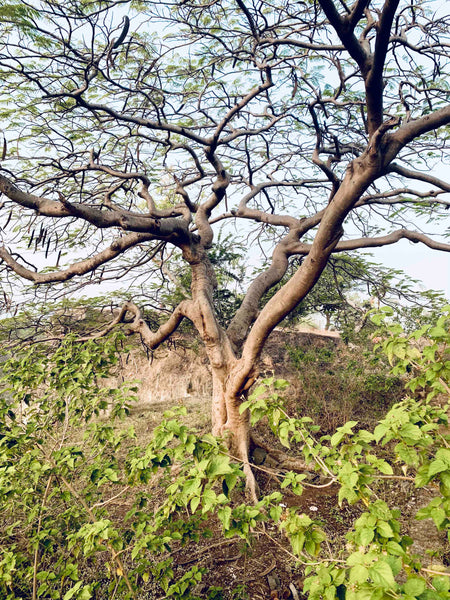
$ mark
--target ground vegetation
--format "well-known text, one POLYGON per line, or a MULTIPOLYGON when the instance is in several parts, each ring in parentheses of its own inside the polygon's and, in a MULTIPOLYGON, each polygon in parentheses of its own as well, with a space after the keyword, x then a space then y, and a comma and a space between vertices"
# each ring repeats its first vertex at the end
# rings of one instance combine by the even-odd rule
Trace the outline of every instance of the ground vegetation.
POLYGON ((408 241, 446 252, 450 247, 444 236, 434 236, 426 229, 447 216, 449 184, 438 169, 448 145, 448 17, 437 3, 388 0, 294 2, 216 1, 72 1, 59 4, 45 0, 38 2, 3 2, 1 8, 0 72, 2 80, 0 121, 4 136, 0 177, 2 236, 0 254, 4 303, 9 306, 17 294, 17 279, 28 280, 38 289, 37 304, 67 294, 69 283, 75 288, 98 283, 103 289, 120 277, 144 288, 153 277, 170 278, 169 261, 181 258, 184 265, 182 298, 159 327, 152 329, 131 297, 110 325, 124 323, 152 349, 166 340, 185 319, 191 321, 207 351, 213 383, 212 431, 228 439, 231 454, 242 460, 250 494, 257 499, 255 481, 248 462, 250 411, 241 410, 259 373, 258 362, 268 334, 308 296, 331 258, 339 253, 408 241), (211 253, 221 230, 233 253, 233 232, 269 260, 251 281, 224 324, 219 321, 214 298, 217 281, 211 253), (294 260, 297 268, 265 304, 265 294, 282 281, 294 260))
MULTIPOLYGON (((121 333, 82 343, 70 335, 55 343, 32 344, 3 365, 4 376, 0 382, 0 597, 7 599, 118 599, 251 600, 291 598, 365 600, 446 600, 450 589, 448 542, 450 515, 450 464, 448 422, 449 373, 449 307, 438 321, 407 336, 385 311, 375 317, 382 340, 375 354, 366 347, 338 352, 338 340, 317 340, 304 352, 292 350, 291 383, 271 375, 260 382, 246 402, 254 426, 284 461, 275 462, 259 446, 251 456, 262 494, 257 504, 245 500, 242 464, 231 457, 224 440, 211 436, 208 423, 200 423, 188 400, 137 402, 137 386, 122 381, 127 368, 118 357, 131 351, 121 333), (312 374, 325 372, 332 364, 336 374, 324 381, 328 394, 319 394, 312 374), (338 386, 347 366, 356 372, 351 386, 338 386), (357 391, 359 404, 346 412, 357 391), (295 467, 301 459, 306 469, 300 474, 295 467), (358 355, 359 374, 351 359, 358 355), (385 358, 393 365, 389 374, 385 358), (300 380, 294 378, 299 366, 300 380)), ((287 374, 286 359, 278 365, 287 374)))

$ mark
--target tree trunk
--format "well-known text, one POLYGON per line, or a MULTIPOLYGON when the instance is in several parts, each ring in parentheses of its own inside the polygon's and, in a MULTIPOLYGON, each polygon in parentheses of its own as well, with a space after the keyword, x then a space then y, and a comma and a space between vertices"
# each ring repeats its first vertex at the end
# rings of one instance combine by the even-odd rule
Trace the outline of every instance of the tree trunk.
POLYGON ((250 436, 250 414, 247 409, 241 414, 239 409, 241 404, 246 398, 246 394, 239 398, 231 396, 226 398, 227 416, 227 420, 224 426, 224 434, 230 436, 229 441, 230 454, 243 462, 243 470, 246 477, 246 491, 252 501, 258 501, 259 491, 252 468, 251 467, 249 458, 250 436))
POLYGON ((240 415, 239 406, 246 396, 246 391, 254 380, 251 372, 247 375, 245 387, 235 386, 235 368, 238 362, 229 338, 227 334, 219 324, 214 308, 212 293, 215 286, 215 275, 207 257, 204 253, 201 257, 193 255, 191 262, 192 276, 191 290, 193 300, 189 316, 199 333, 204 344, 212 371, 213 385, 212 410, 212 433, 225 438, 230 451, 230 455, 243 463, 243 470, 246 476, 246 486, 249 497, 253 501, 257 500, 257 485, 249 461, 250 425, 250 417, 248 411, 240 415))
POLYGON ((212 427, 212 433, 225 439, 230 452, 230 456, 242 462, 246 481, 246 490, 251 501, 257 502, 259 490, 249 461, 250 431, 250 415, 248 409, 241 414, 239 410, 241 404, 246 398, 246 393, 239 395, 229 393, 227 384, 230 380, 230 371, 226 377, 220 376, 213 371, 212 427))

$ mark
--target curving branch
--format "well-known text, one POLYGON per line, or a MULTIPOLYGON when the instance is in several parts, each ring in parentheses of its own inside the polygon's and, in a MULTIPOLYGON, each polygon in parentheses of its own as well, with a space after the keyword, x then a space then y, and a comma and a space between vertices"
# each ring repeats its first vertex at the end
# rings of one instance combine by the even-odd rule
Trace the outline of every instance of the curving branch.
MULTIPOLYGON (((151 234, 153 239, 171 240, 175 243, 183 243, 189 239, 188 223, 184 220, 174 217, 163 219, 155 218, 151 216, 134 213, 117 208, 107 211, 85 204, 68 202, 60 194, 60 201, 53 200, 28 193, 22 191, 4 176, 0 174, 0 191, 18 205, 34 210, 38 215, 59 218, 75 217, 80 218, 99 228, 107 228, 118 227, 125 231, 131 231, 151 234)), ((176 209, 170 211, 170 215, 177 214, 176 209)))
POLYGON ((278 243, 273 252, 270 266, 256 277, 250 285, 248 290, 239 308, 230 323, 227 330, 228 336, 236 349, 240 348, 247 335, 249 329, 258 314, 260 301, 266 292, 282 280, 287 270, 291 244, 297 237, 294 232, 290 232, 282 241, 278 243))
POLYGON ((159 327, 157 331, 153 332, 143 318, 140 310, 133 302, 129 301, 124 304, 115 318, 102 330, 84 338, 79 338, 79 341, 85 341, 105 336, 119 324, 124 323, 128 325, 130 334, 138 333, 145 345, 154 350, 174 333, 183 320, 189 313, 192 304, 190 300, 183 300, 175 309, 167 321, 159 327), (127 319, 128 312, 133 316, 131 321, 127 319))
MULTIPOLYGON (((401 149, 416 138, 425 134, 431 131, 435 131, 441 127, 450 124, 450 104, 420 118, 408 122, 401 125, 395 132, 385 136, 386 144, 386 152, 383 158, 385 171, 389 165, 401 149)), ((398 166, 396 166, 397 171, 398 173, 398 166)))
POLYGON ((439 188, 446 192, 450 192, 450 184, 445 181, 434 176, 429 173, 424 173, 406 168, 396 163, 392 163, 387 166, 385 173, 395 173, 407 178, 425 182, 434 185, 439 188))
POLYGON ((366 76, 370 67, 369 61, 370 55, 358 40, 354 34, 354 26, 339 15, 333 0, 319 0, 319 3, 327 17, 330 23, 334 28, 344 47, 349 53, 351 57, 355 60, 364 76, 366 76))
MULTIPOLYGON (((155 239, 152 235, 133 233, 117 239, 106 249, 92 257, 85 259, 73 264, 68 268, 60 271, 45 273, 39 273, 26 268, 13 258, 12 254, 7 251, 5 247, 0 247, 0 257, 6 265, 18 275, 36 284, 42 284, 67 281, 75 277, 90 273, 100 266, 114 259, 128 249, 141 243, 155 239)), ((159 246, 155 253, 159 252, 159 246)))
POLYGON ((369 135, 376 131, 380 126, 383 120, 383 96, 384 92, 383 77, 384 68, 387 56, 388 45, 390 40, 390 34, 392 25, 400 0, 385 0, 377 26, 377 32, 372 62, 371 67, 365 78, 365 82, 367 95, 367 109, 368 131, 369 135))
MULTIPOLYGON (((265 71, 266 77, 266 81, 253 89, 243 97, 241 101, 235 104, 231 110, 227 113, 217 127, 212 137, 208 142, 208 146, 210 147, 210 152, 214 152, 221 134, 229 122, 237 115, 241 112, 244 107, 248 105, 251 101, 273 86, 270 68, 266 68, 265 71)), ((225 141, 231 141, 232 137, 225 141)))
POLYGON ((128 113, 118 111, 107 105, 90 102, 82 96, 75 96, 69 93, 60 93, 58 94, 49 94, 49 98, 61 98, 74 97, 79 105, 86 109, 95 113, 105 113, 119 122, 128 123, 141 126, 152 131, 162 131, 177 134, 183 137, 194 141, 204 146, 209 145, 207 140, 203 137, 198 135, 188 127, 180 126, 169 122, 157 121, 140 117, 133 116, 128 113))
POLYGON ((347 22, 350 29, 353 30, 363 15, 365 10, 367 9, 369 5, 371 0, 356 0, 356 1, 351 9, 349 14, 345 17, 345 21, 347 22))
POLYGON ((300 187, 304 185, 311 184, 325 183, 326 180, 314 179, 304 179, 292 181, 274 181, 264 182, 256 185, 246 194, 242 198, 236 210, 231 211, 231 215, 241 218, 250 219, 256 222, 265 223, 275 226, 279 226, 289 228, 299 228, 301 224, 302 231, 308 221, 308 229, 318 224, 319 220, 315 216, 308 219, 304 218, 298 218, 287 215, 281 215, 273 213, 268 213, 264 210, 254 209, 247 206, 249 202, 263 191, 272 188, 283 188, 300 187), (309 226, 310 219, 314 219, 314 225, 309 226))
POLYGON ((381 192, 377 194, 371 194, 362 198, 355 204, 355 208, 376 204, 377 205, 415 204, 417 205, 420 198, 421 205, 424 204, 423 200, 431 206, 440 205, 446 207, 450 207, 450 200, 438 198, 438 196, 445 193, 443 190, 431 190, 427 192, 419 192, 419 191, 407 188, 401 188, 385 192, 381 192), (408 195, 411 197, 402 197, 402 195, 408 195))
MULTIPOLYGON (((436 241, 425 234, 405 229, 401 229, 384 236, 369 238, 359 238, 351 240, 339 241, 331 252, 335 253, 366 248, 380 247, 394 244, 405 238, 414 243, 422 243, 432 249, 438 250, 446 252, 450 252, 450 244, 436 241)), ((312 244, 299 243, 293 251, 293 254, 307 256, 310 252, 312 248, 312 244)))

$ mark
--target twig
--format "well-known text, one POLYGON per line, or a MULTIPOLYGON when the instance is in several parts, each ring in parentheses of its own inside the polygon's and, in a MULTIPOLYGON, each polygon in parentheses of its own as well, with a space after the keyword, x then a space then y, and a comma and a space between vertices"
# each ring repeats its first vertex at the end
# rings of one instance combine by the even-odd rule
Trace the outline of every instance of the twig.
POLYGON ((94 508, 102 507, 112 502, 122 495, 123 494, 131 488, 127 485, 120 491, 114 496, 105 501, 96 503, 92 505, 91 510, 96 509, 94 508))
MULTIPOLYGON (((32 600, 36 600, 37 596, 37 571, 39 559, 39 540, 37 540, 36 548, 34 555, 33 574, 32 591, 32 600)), ((51 483, 53 478, 53 474, 51 474, 48 480, 42 501, 40 511, 36 535, 38 538, 41 528, 42 520, 42 516, 45 505, 50 489, 51 483)))
POLYGON ((256 581, 264 577, 270 573, 274 568, 275 570, 276 564, 277 564, 275 560, 273 560, 272 564, 256 577, 252 577, 248 579, 246 579, 246 583, 253 582, 251 581, 256 581))
POLYGON ((430 569, 425 568, 421 568, 421 572, 422 571, 435 575, 442 575, 448 577, 449 577, 450 573, 447 571, 438 571, 430 569))
MULTIPOLYGON (((194 561, 206 552, 207 552, 214 548, 229 544, 236 543, 237 539, 229 539, 227 540, 223 540, 217 543, 208 546, 202 549, 194 555, 195 556, 186 562, 178 562, 177 564, 181 565, 188 564, 194 561)), ((181 551, 185 548, 183 546, 169 553, 172 555, 181 551)))
POLYGON ((406 476, 394 475, 374 475, 373 477, 376 479, 384 479, 403 480, 415 482, 415 478, 406 476))
POLYGON ((276 561, 274 560, 272 564, 265 570, 261 573, 260 574, 259 576, 262 578, 269 574, 276 566, 276 561))

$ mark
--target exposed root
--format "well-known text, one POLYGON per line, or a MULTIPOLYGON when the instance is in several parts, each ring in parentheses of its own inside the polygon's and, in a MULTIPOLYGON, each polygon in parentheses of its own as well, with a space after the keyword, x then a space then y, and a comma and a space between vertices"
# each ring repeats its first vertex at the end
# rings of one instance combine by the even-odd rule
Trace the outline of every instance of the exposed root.
POLYGON ((248 496, 248 500, 255 505, 259 500, 260 492, 259 487, 257 483, 252 469, 249 463, 245 462, 243 465, 243 470, 245 475, 246 487, 246 495, 248 496))
POLYGON ((266 443, 253 431, 250 434, 251 447, 263 449, 267 454, 264 464, 272 468, 283 470, 287 470, 299 472, 315 472, 314 463, 307 463, 301 459, 290 456, 288 453, 275 449, 266 443))

